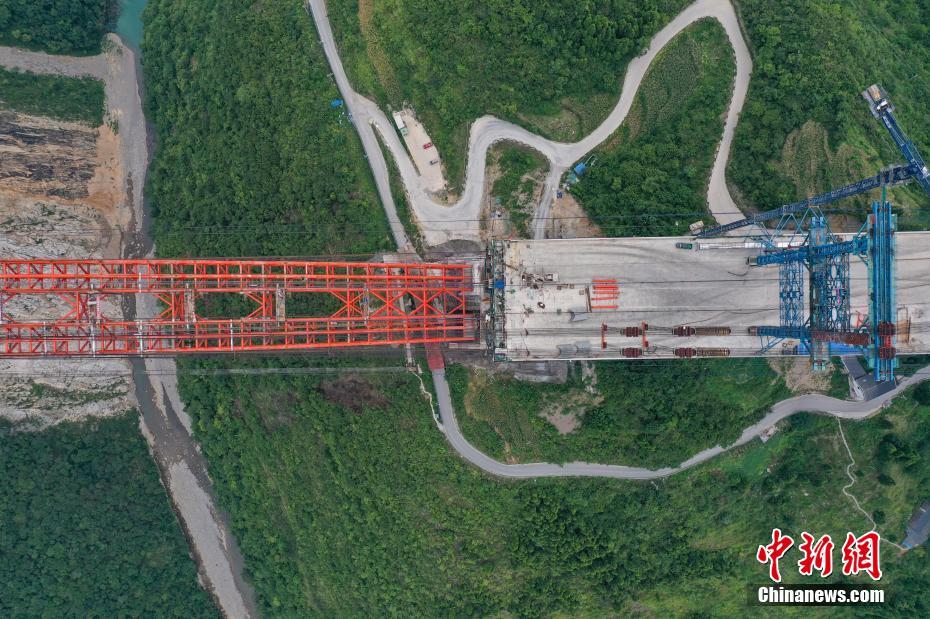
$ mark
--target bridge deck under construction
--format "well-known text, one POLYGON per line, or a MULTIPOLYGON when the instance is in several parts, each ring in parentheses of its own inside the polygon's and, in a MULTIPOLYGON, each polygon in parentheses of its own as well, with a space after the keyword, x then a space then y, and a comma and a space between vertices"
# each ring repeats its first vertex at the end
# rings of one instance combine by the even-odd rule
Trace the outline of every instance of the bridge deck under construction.
MULTIPOLYGON (((722 239, 706 245, 687 237, 661 237, 655 238, 567 239, 504 242, 499 260, 503 263, 503 317, 496 316, 498 327, 494 345, 498 357, 513 361, 560 359, 676 358, 689 349, 697 356, 759 356, 760 338, 748 332, 751 326, 779 324, 779 277, 777 268, 748 266, 747 259, 758 255, 761 249, 746 247, 742 240, 722 239), (679 249, 675 243, 693 243, 693 249, 679 249), (711 250, 701 245, 728 246, 711 250)), ((930 298, 930 233, 897 233, 897 284, 898 354, 930 353, 930 338, 924 326, 930 298)), ((852 323, 868 318, 867 266, 854 257, 851 267, 852 323)), ((779 355, 795 353, 797 340, 788 340, 765 354, 779 355)))

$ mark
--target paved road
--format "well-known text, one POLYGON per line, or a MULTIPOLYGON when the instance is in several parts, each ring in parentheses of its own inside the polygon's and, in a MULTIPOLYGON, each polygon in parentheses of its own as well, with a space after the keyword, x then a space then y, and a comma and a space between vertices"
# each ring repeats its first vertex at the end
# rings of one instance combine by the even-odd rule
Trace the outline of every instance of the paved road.
MULTIPOLYGON (((459 200, 453 207, 435 202, 410 160, 388 118, 376 103, 355 92, 348 80, 336 47, 323 0, 308 0, 324 49, 340 91, 355 121, 381 193, 381 187, 387 187, 387 168, 374 136, 375 132, 382 138, 397 163, 414 211, 419 219, 426 242, 432 246, 456 238, 479 240, 480 207, 485 179, 487 150, 496 142, 503 140, 519 142, 536 149, 550 161, 550 168, 546 189, 534 223, 534 234, 538 236, 548 214, 554 188, 564 171, 607 138, 618 128, 629 111, 636 93, 649 65, 661 49, 687 26, 702 18, 716 18, 725 29, 736 55, 736 75, 733 93, 723 135, 712 172, 708 196, 710 210, 720 223, 724 223, 742 218, 727 190, 724 174, 736 123, 746 95, 752 64, 734 9, 728 0, 699 0, 688 7, 654 37, 647 52, 629 63, 618 103, 601 125, 581 141, 569 144, 545 139, 509 122, 490 116, 479 118, 471 127, 465 185, 459 200)), ((397 218, 392 199, 388 198, 384 203, 393 228, 397 218)))
MULTIPOLYGON (((131 365, 137 399, 142 415, 140 427, 151 448, 162 478, 190 541, 207 585, 227 617, 247 617, 258 616, 252 588, 244 578, 244 561, 229 527, 227 515, 218 507, 205 460, 191 434, 190 422, 178 395, 174 359, 132 359, 131 365)), ((147 136, 134 53, 114 34, 109 34, 112 45, 107 53, 89 57, 55 56, 0 46, 0 66, 39 73, 79 77, 91 77, 104 81, 108 117, 118 121, 126 203, 119 207, 129 209, 138 238, 126 243, 127 257, 136 257, 151 250, 151 241, 145 238, 142 224, 144 220, 143 189, 148 162, 147 136)), ((158 313, 155 307, 139 307, 138 315, 158 313)))
POLYGON ((900 383, 895 389, 871 401, 845 401, 821 395, 805 395, 778 402, 763 419, 747 428, 735 442, 727 446, 716 446, 702 451, 675 467, 655 469, 581 462, 567 463, 563 465, 549 463, 505 464, 491 458, 477 449, 464 438, 455 418, 447 382, 443 370, 437 370, 433 373, 443 430, 450 445, 466 460, 484 471, 496 476, 508 478, 565 477, 603 477, 621 479, 647 480, 667 477, 695 466, 729 450, 744 444, 757 437, 766 429, 795 414, 805 412, 829 415, 843 419, 862 420, 873 415, 889 404, 893 398, 908 388, 923 380, 930 379, 930 365, 900 383))
MULTIPOLYGON (((323 0, 309 0, 306 5, 315 21, 333 76, 354 123, 376 182, 376 187, 387 217, 394 239, 400 252, 416 252, 397 215, 396 206, 390 190, 388 167, 374 130, 392 126, 374 102, 367 100, 352 89, 339 56, 323 0)), ((407 174, 413 170, 413 165, 407 156, 395 132, 391 130, 394 141, 388 145, 393 153, 404 152, 403 162, 395 158, 401 166, 405 165, 411 170, 401 170, 406 183, 407 174)))

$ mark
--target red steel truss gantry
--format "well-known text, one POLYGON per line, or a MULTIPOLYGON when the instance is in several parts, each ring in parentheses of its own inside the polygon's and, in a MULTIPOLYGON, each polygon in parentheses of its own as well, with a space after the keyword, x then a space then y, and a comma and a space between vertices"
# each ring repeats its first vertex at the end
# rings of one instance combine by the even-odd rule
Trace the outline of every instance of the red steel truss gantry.
POLYGON ((248 260, 151 260, 0 260, 0 357, 157 355, 161 354, 299 350, 343 347, 467 341, 475 339, 475 324, 466 307, 467 296, 472 293, 472 267, 465 264, 248 260), (198 316, 198 300, 217 294, 238 294, 254 302, 253 311, 236 319, 198 316), (51 320, 12 316, 24 295, 54 297, 65 301, 67 312, 51 320), (129 321, 105 316, 105 300, 133 294, 137 307, 157 307, 151 316, 129 321), (287 310, 289 304, 327 308, 314 316, 289 316, 287 310), (298 295, 313 294, 315 302, 294 303, 298 295))

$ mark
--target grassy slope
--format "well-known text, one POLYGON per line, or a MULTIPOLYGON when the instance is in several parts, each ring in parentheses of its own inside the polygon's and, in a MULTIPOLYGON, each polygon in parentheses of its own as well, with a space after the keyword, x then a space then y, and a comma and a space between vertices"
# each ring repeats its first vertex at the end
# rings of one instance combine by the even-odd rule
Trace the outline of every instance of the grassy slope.
POLYGON ((520 462, 551 461, 562 462, 578 460, 658 467, 678 464, 704 448, 733 442, 745 427, 762 417, 775 402, 790 395, 782 382, 763 359, 683 362, 606 362, 596 364, 596 398, 588 396, 578 370, 566 385, 536 385, 497 375, 470 372, 460 365, 449 369, 450 384, 466 437, 495 458, 509 457, 520 462), (555 404, 566 412, 578 414, 582 424, 570 434, 560 435, 553 425, 539 415, 552 412, 555 404))
POLYGON ((723 128, 723 117, 729 100, 735 68, 732 50, 723 30, 716 21, 704 20, 686 29, 661 52, 645 76, 626 121, 596 155, 596 164, 573 190, 582 205, 608 236, 672 235, 686 233, 688 224, 703 217, 708 221, 705 195, 713 159, 723 128))
MULTIPOLYGON (((214 475, 255 579, 261 603, 269 616, 487 616, 507 610, 517 616, 538 616, 560 611, 576 616, 628 615, 636 603, 666 617, 705 612, 715 616, 746 612, 744 584, 765 582, 765 568, 754 562, 755 549, 777 525, 796 536, 803 530, 842 536, 847 529, 862 533, 868 525, 841 493, 846 461, 833 419, 803 417, 793 422, 765 446, 758 443, 658 485, 574 479, 501 484, 469 468, 447 449, 411 374, 364 375, 352 379, 327 377, 244 377, 187 383, 184 393, 214 475), (345 393, 354 393, 355 410, 336 403, 345 393)), ((882 533, 898 539, 930 473, 930 460, 922 446, 930 440, 930 424, 914 422, 930 414, 908 399, 887 411, 883 419, 845 426, 863 474, 855 488, 868 510, 883 509, 882 533), (879 484, 872 462, 890 422, 908 454, 882 467, 897 481, 893 487, 879 484)), ((924 550, 899 559, 886 551, 883 564, 891 608, 929 612, 921 588, 909 585, 929 576, 924 550)))
POLYGON ((482 114, 492 114, 515 121, 557 139, 577 140, 603 120, 615 102, 627 61, 642 49, 653 33, 686 3, 679 0, 622 1, 600 6, 563 0, 545 3, 503 0, 468 0, 452 3, 438 3, 421 0, 350 0, 330 5, 329 12, 346 68, 356 88, 384 105, 399 106, 405 101, 412 103, 441 153, 452 185, 459 185, 463 179, 468 125, 482 114))
POLYGON ((500 175, 493 184, 490 191, 491 198, 500 198, 502 209, 507 212, 516 237, 528 238, 530 234, 529 225, 532 215, 532 197, 543 175, 548 168, 548 163, 543 156, 533 150, 513 144, 505 144, 495 147, 489 154, 489 160, 499 167, 500 175))
POLYGON ((195 566, 139 429, 137 415, 128 413, 120 417, 91 421, 81 424, 65 423, 40 433, 17 433, 8 423, 0 422, 0 466, 5 480, 0 486, 0 598, 0 615, 9 616, 218 616, 208 594, 198 586, 195 566))
MULTIPOLYGON (((834 3, 811 0, 776 2, 769 0, 738 0, 736 4, 747 30, 754 57, 754 68, 746 104, 741 115, 727 178, 740 190, 742 202, 758 209, 769 208, 873 174, 879 168, 902 160, 882 125, 871 116, 859 93, 874 81, 883 84, 898 108, 898 119, 920 149, 930 151, 930 128, 924 120, 930 115, 930 47, 925 45, 930 27, 930 7, 925 0, 879 3, 862 0, 834 3)), ((929 199, 913 188, 893 190, 891 199, 907 213, 900 222, 902 227, 926 227, 930 219, 929 199)), ((836 208, 860 213, 869 198, 839 203, 836 208)))
POLYGON ((105 107, 105 96, 102 82, 89 78, 76 78, 42 75, 26 72, 8 71, 0 67, 0 108, 10 109, 27 114, 51 117, 61 120, 82 122, 96 128, 102 124, 105 107))

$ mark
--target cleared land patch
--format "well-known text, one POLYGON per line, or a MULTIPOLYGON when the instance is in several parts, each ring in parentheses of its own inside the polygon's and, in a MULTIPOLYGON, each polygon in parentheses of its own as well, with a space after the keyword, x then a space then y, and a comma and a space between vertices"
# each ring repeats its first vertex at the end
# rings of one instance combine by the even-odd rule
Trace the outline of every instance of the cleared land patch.
POLYGON ((487 211, 486 230, 490 238, 528 238, 530 234, 529 226, 535 206, 538 202, 548 164, 543 156, 531 149, 510 143, 495 145, 488 153, 487 198, 487 211))

